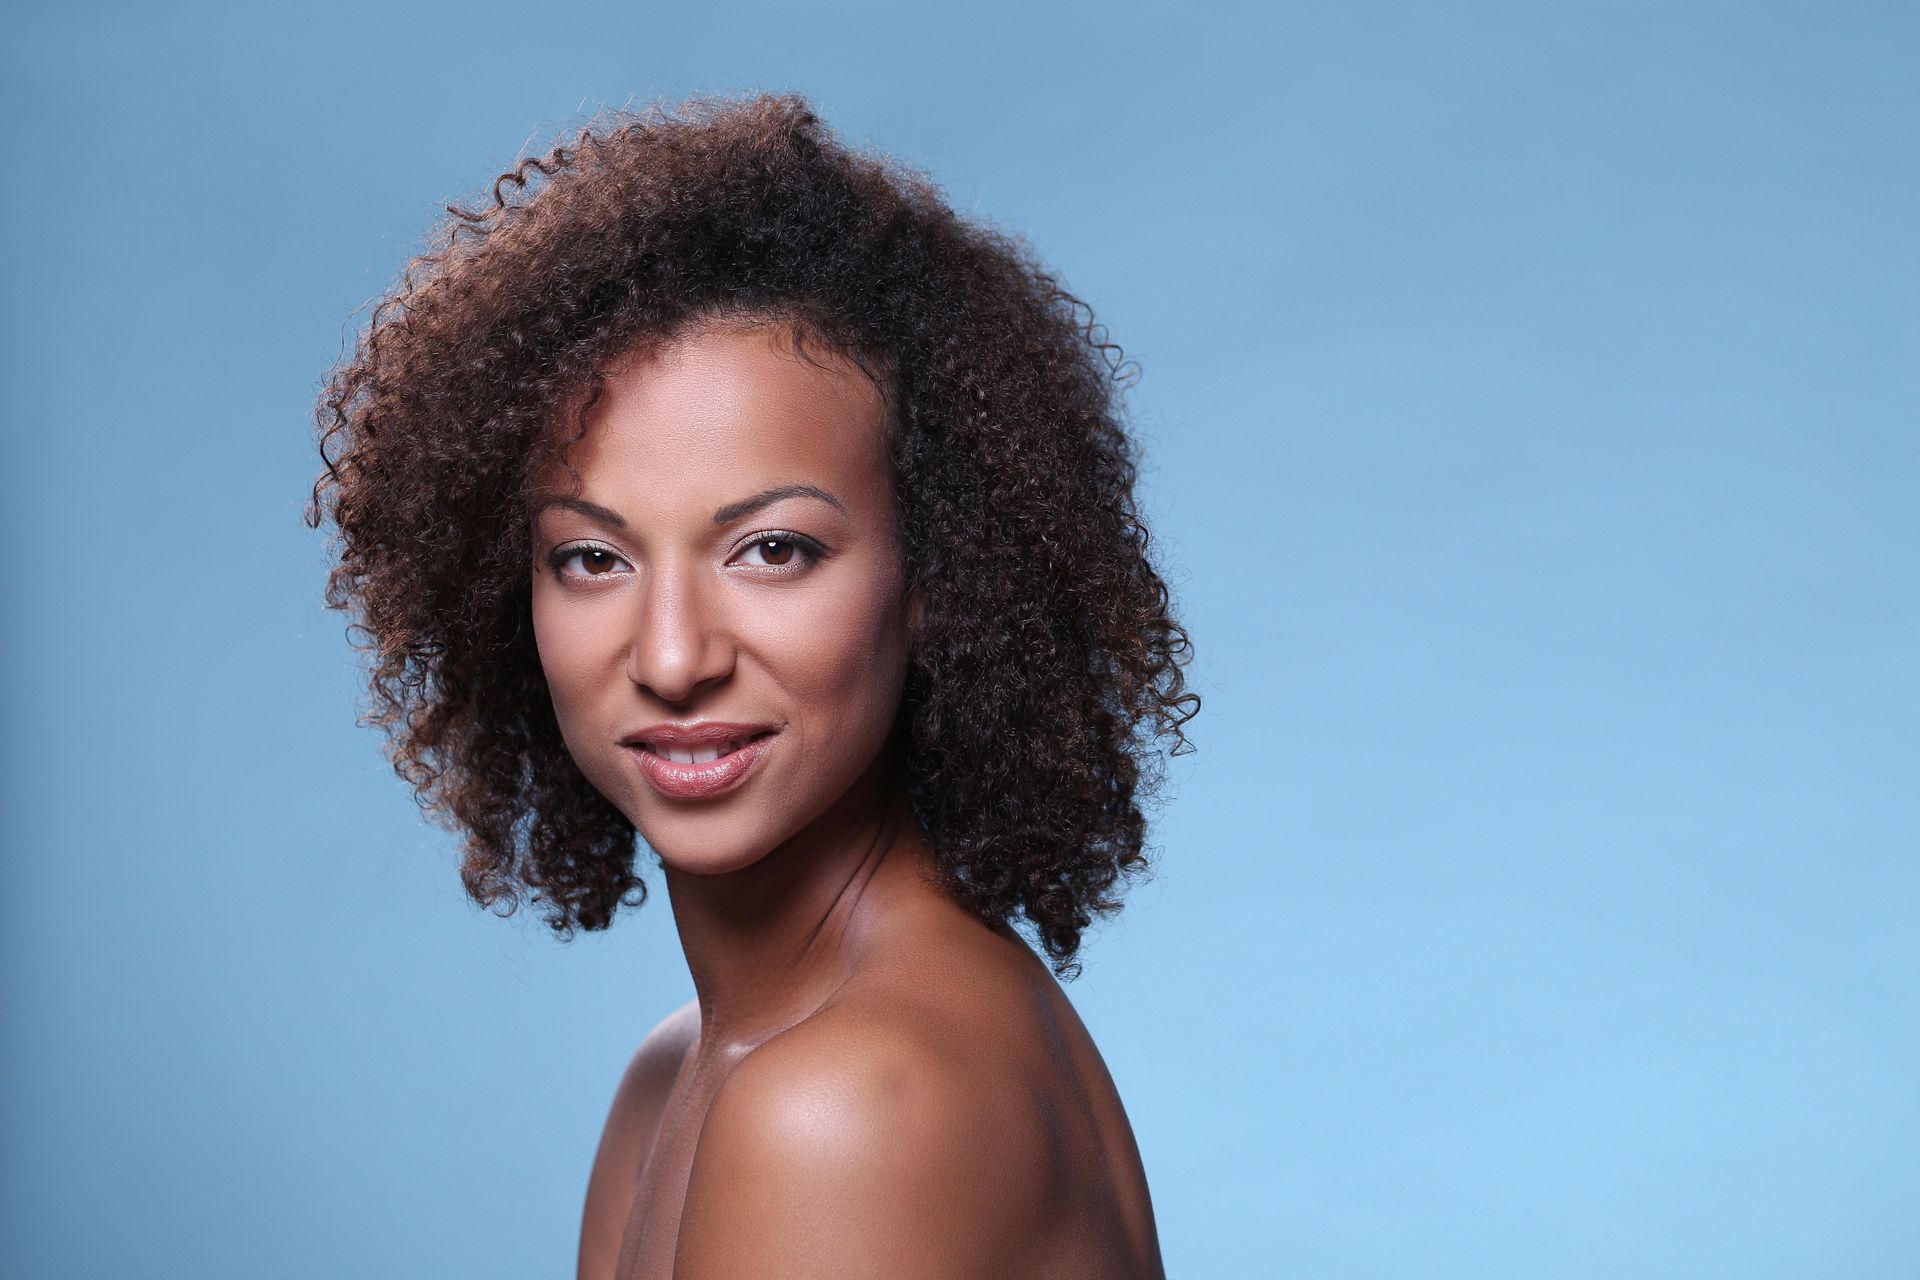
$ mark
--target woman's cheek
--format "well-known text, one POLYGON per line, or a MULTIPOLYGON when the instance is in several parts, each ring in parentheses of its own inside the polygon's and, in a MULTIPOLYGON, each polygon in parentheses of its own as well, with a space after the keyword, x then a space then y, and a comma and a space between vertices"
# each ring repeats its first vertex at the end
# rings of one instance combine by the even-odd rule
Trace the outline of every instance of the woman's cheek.
POLYGON ((556 607, 551 602, 544 609, 536 598, 534 617, 536 646, 562 737, 575 762, 593 783, 604 788, 594 747, 608 731, 592 723, 594 709, 606 696, 601 687, 607 680, 608 661, 612 660, 614 674, 619 675, 617 652, 610 659, 606 651, 609 634, 605 620, 596 622, 591 609, 556 607))
POLYGON ((845 725, 845 731, 858 737, 866 747, 873 748, 891 724, 903 683, 906 650, 904 611, 890 588, 898 575, 878 571, 861 582, 861 590, 849 594, 815 624, 831 637, 831 642, 817 645, 811 679, 823 698, 832 701, 845 725))

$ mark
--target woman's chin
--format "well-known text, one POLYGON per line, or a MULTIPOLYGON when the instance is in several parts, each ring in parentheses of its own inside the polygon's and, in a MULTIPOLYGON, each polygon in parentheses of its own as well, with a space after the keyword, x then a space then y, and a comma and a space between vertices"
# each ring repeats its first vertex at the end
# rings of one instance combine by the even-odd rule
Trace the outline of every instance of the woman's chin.
POLYGON ((642 830, 642 836, 664 869, 685 875, 714 876, 737 872, 753 865, 766 856, 770 849, 757 842, 713 839, 703 840, 681 833, 663 834, 657 839, 642 830))

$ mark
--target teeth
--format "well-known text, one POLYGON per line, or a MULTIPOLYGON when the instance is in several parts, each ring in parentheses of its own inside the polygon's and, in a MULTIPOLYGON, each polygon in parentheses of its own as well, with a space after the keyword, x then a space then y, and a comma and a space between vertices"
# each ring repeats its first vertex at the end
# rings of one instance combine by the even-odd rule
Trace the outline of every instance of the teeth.
POLYGON ((659 750, 659 754, 673 763, 686 764, 695 764, 712 762, 724 755, 739 749, 742 745, 739 739, 720 746, 712 746, 695 749, 691 748, 665 747, 659 750))

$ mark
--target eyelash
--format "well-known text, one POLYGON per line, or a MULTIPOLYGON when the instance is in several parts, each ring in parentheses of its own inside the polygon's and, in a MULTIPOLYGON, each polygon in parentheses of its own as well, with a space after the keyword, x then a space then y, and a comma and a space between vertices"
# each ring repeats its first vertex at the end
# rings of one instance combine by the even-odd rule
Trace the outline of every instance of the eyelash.
MULTIPOLYGON (((765 543, 776 542, 789 544, 802 554, 805 563, 789 566, 759 565, 760 570, 778 576, 787 576, 811 567, 824 555, 824 549, 814 540, 790 531, 770 530, 756 534, 742 543, 735 556, 765 543)), ((589 543, 569 543, 556 548, 547 556, 547 563, 556 578, 581 580, 609 576, 605 574, 565 573, 562 568, 567 562, 583 554, 597 552, 619 560, 618 555, 605 547, 589 543)))

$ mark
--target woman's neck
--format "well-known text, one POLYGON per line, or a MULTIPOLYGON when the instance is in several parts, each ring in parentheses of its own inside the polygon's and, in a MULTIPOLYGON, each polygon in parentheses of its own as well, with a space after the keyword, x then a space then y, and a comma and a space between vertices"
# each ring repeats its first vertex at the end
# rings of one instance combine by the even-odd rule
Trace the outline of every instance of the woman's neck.
POLYGON ((813 824, 749 867, 719 875, 698 875, 666 868, 665 881, 701 1012, 702 1055, 745 1051, 816 1012, 852 972, 864 932, 908 899, 939 891, 930 882, 931 850, 902 789, 878 768, 854 786, 813 824))

